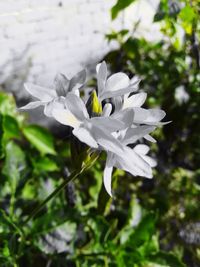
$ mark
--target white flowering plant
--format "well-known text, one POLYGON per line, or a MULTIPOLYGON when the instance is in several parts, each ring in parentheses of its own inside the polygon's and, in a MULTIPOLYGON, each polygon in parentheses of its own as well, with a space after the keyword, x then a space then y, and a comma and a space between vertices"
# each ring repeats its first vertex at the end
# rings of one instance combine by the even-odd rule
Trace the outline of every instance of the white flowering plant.
POLYGON ((50 199, 62 189, 67 183, 93 164, 103 150, 107 155, 103 176, 103 183, 108 194, 112 197, 112 173, 114 167, 125 171, 134 176, 139 176, 148 178, 152 178, 152 168, 156 166, 156 160, 147 155, 150 148, 142 141, 153 142, 157 142, 150 134, 159 126, 167 122, 160 122, 165 116, 165 112, 160 109, 146 109, 142 107, 146 99, 147 94, 143 92, 138 92, 140 80, 135 78, 130 79, 125 73, 119 72, 108 77, 108 71, 105 61, 96 66, 97 80, 97 90, 93 90, 85 103, 81 97, 81 91, 84 91, 86 80, 86 71, 84 70, 78 73, 71 79, 62 74, 56 75, 54 89, 45 88, 40 86, 29 83, 25 84, 25 88, 37 101, 32 102, 19 109, 24 110, 36 108, 39 106, 44 106, 44 114, 49 117, 53 118, 61 124, 71 127, 72 133, 81 143, 87 145, 83 147, 84 156, 79 163, 80 168, 72 173, 69 178, 58 188, 42 203, 40 207, 33 212, 32 216, 50 199))

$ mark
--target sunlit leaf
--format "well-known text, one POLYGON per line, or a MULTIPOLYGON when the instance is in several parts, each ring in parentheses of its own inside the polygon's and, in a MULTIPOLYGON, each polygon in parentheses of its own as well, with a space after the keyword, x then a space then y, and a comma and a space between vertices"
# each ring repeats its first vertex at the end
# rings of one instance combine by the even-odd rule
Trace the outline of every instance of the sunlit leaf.
POLYGON ((36 125, 31 125, 24 127, 23 132, 28 141, 34 146, 43 154, 50 154, 54 155, 56 154, 53 141, 53 137, 52 136, 46 129, 36 125))

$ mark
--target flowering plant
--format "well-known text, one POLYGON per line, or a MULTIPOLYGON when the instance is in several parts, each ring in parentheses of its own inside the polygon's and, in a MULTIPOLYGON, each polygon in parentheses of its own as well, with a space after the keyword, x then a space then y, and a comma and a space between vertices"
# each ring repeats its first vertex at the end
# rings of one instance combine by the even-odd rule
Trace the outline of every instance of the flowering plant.
POLYGON ((55 89, 50 89, 32 84, 25 84, 25 88, 30 94, 38 99, 38 101, 32 102, 20 109, 32 109, 42 105, 44 108, 44 114, 49 117, 52 117, 60 123, 72 128, 72 134, 81 142, 90 147, 89 151, 87 150, 86 156, 87 160, 82 160, 81 165, 81 171, 89 166, 94 160, 94 155, 99 155, 99 152, 104 151, 107 153, 107 158, 103 176, 103 180, 105 188, 109 195, 112 196, 111 182, 112 172, 114 167, 124 170, 135 176, 142 176, 148 178, 152 178, 152 167, 156 166, 156 161, 147 155, 149 148, 147 145, 141 143, 143 138, 151 142, 156 142, 154 138, 149 135, 154 131, 156 127, 162 124, 161 120, 165 117, 165 111, 158 109, 146 109, 141 107, 145 102, 147 95, 143 92, 138 92, 139 79, 130 79, 125 73, 119 72, 108 77, 108 73, 106 63, 102 62, 96 66, 97 78, 97 91, 93 90, 89 98, 84 102, 81 97, 80 90, 84 89, 86 78, 86 71, 84 70, 78 73, 70 80, 62 74, 57 75, 55 79, 55 89))

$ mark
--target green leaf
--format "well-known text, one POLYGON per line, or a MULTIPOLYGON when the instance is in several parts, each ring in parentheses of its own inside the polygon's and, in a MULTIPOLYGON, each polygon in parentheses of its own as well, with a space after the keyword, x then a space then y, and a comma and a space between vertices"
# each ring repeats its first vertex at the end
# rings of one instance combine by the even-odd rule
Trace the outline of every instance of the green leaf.
POLYGON ((50 154, 54 155, 56 154, 53 141, 53 137, 46 129, 36 125, 28 125, 30 126, 26 126, 23 130, 23 133, 30 143, 42 154, 50 154))
POLYGON ((4 136, 6 139, 13 138, 19 138, 20 136, 20 132, 19 128, 18 123, 15 119, 16 118, 14 118, 9 115, 4 115, 3 120, 3 124, 4 136))
POLYGON ((39 172, 43 171, 44 173, 44 171, 49 172, 57 171, 59 169, 55 161, 52 159, 45 157, 40 157, 33 161, 33 166, 34 164, 35 169, 38 173, 39 170, 39 172))
POLYGON ((5 149, 5 154, 6 158, 5 159, 5 163, 2 172, 5 176, 6 175, 10 182, 11 188, 12 186, 12 191, 14 192, 16 188, 18 182, 21 177, 21 175, 24 170, 26 166, 25 155, 21 148, 16 144, 12 141, 10 141, 6 144, 5 149))
POLYGON ((126 245, 133 247, 137 247, 136 248, 143 245, 143 244, 151 239, 154 233, 155 229, 155 224, 156 218, 155 214, 151 213, 148 213, 142 220, 136 228, 133 234, 131 235, 130 236, 126 243, 126 245))
POLYGON ((118 0, 116 4, 112 7, 111 12, 112 20, 114 20, 118 15, 118 13, 126 8, 134 2, 136 1, 134 0, 118 0))
POLYGON ((14 98, 12 95, 4 92, 0 92, 0 111, 2 114, 6 114, 11 115, 11 116, 16 114, 16 106, 14 98))
POLYGON ((177 256, 172 253, 168 253, 163 251, 160 251, 154 255, 150 256, 150 261, 156 263, 169 267, 186 267, 186 265, 182 262, 181 261, 177 256))

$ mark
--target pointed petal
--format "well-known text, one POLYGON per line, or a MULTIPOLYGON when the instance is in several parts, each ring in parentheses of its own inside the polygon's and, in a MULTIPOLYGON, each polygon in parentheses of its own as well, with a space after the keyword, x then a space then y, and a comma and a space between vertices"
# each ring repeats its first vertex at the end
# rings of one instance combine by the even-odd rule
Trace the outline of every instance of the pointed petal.
POLYGON ((135 143, 137 140, 141 138, 146 136, 149 133, 155 130, 156 127, 152 126, 148 126, 144 125, 145 126, 140 126, 133 128, 128 128, 123 139, 123 144, 126 145, 135 143))
POLYGON ((34 109, 42 105, 43 105, 45 104, 41 101, 34 101, 36 102, 31 102, 24 106, 19 108, 20 110, 33 109, 34 109))
POLYGON ((55 91, 51 89, 46 88, 36 85, 29 83, 25 83, 24 86, 27 91, 33 96, 39 99, 39 100, 47 102, 52 100, 53 99, 57 96, 55 91))
POLYGON ((102 130, 106 129, 106 131, 111 132, 113 132, 127 128, 124 122, 117 119, 116 119, 109 117, 92 117, 91 120, 92 124, 96 126, 101 128, 102 130))
POLYGON ((66 98, 65 101, 67 109, 69 109, 74 116, 77 117, 78 120, 82 121, 87 118, 89 118, 89 116, 86 108, 84 103, 81 98, 77 96, 73 93, 68 93, 66 98))
POLYGON ((86 80, 86 70, 84 70, 86 69, 82 70, 79 72, 74 76, 72 78, 70 81, 69 87, 69 91, 72 91, 80 89, 85 82, 86 80))
POLYGON ((52 116, 59 122, 62 124, 73 127, 73 128, 78 127, 79 127, 81 123, 82 122, 78 120, 69 110, 65 109, 57 108, 53 108, 52 112, 52 116))
POLYGON ((98 145, 96 141, 88 130, 83 127, 77 127, 79 128, 74 128, 74 130, 72 132, 80 141, 86 144, 90 147, 94 148, 98 148, 98 145))
POLYGON ((103 131, 100 127, 92 125, 90 130, 92 131, 92 134, 95 139, 100 146, 106 151, 108 151, 112 152, 116 154, 121 154, 124 152, 124 148, 120 141, 118 140, 107 131, 104 129, 103 131))
POLYGON ((123 122, 124 126, 122 129, 123 129, 127 128, 131 126, 133 122, 134 113, 132 109, 125 109, 127 110, 122 110, 118 112, 115 112, 112 116, 111 114, 110 118, 118 119, 116 120, 123 122))
POLYGON ((153 137, 148 134, 143 137, 148 141, 153 142, 151 143, 156 143, 157 142, 153 137))
POLYGON ((149 178, 152 178, 152 170, 150 166, 145 162, 143 158, 138 155, 134 150, 128 147, 126 147, 125 151, 123 154, 115 156, 116 162, 115 166, 120 169, 122 169, 129 172, 130 173, 135 176, 137 175, 142 176, 149 178))
POLYGON ((58 96, 66 96, 67 92, 68 94, 69 88, 69 84, 70 82, 64 74, 60 73, 58 74, 57 74, 54 81, 55 85, 55 88, 58 96))
POLYGON ((123 109, 128 108, 135 107, 139 107, 143 105, 146 99, 147 95, 148 94, 141 92, 143 93, 139 93, 131 96, 125 99, 124 98, 123 109))
POLYGON ((110 103, 106 103, 103 108, 102 115, 102 116, 107 117, 109 117, 112 111, 112 105, 110 103))
POLYGON ((114 91, 108 91, 106 90, 99 95, 99 98, 102 102, 104 99, 111 98, 112 98, 120 96, 131 93, 132 92, 138 91, 137 90, 137 88, 130 86, 129 87, 118 89, 120 90, 114 91))
POLYGON ((150 125, 157 125, 161 119, 162 120, 165 116, 166 114, 163 110, 157 109, 145 109, 137 107, 132 109, 134 110, 134 123, 142 123, 150 125))
POLYGON ((152 168, 157 166, 157 164, 156 160, 148 156, 144 155, 142 156, 143 158, 152 168))
POLYGON ((104 186, 108 194, 112 197, 111 182, 112 184, 112 176, 113 166, 111 158, 108 153, 107 159, 106 162, 106 166, 105 166, 103 178, 104 186))
POLYGON ((103 62, 97 65, 96 67, 97 77, 98 93, 99 94, 103 91, 105 90, 105 86, 107 75, 107 67, 105 61, 103 61, 103 62))
POLYGON ((117 91, 123 88, 125 88, 129 86, 130 82, 129 78, 125 73, 119 72, 118 73, 111 75, 108 79, 106 83, 106 91, 117 91))

